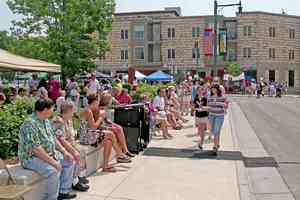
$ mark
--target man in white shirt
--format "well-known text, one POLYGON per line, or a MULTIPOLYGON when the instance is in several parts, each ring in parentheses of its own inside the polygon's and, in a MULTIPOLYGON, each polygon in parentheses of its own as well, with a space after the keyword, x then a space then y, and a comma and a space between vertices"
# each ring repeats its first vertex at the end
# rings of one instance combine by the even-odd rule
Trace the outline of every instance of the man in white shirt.
POLYGON ((96 79, 96 75, 94 72, 91 76, 91 80, 90 81, 88 90, 88 94, 97 94, 97 93, 100 89, 100 85, 98 80, 96 79))

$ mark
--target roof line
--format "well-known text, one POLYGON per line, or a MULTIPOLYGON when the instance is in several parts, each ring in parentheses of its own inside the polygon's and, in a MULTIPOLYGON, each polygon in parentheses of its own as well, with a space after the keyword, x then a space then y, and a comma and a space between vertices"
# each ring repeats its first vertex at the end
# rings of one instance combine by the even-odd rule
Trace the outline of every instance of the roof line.
POLYGON ((300 16, 295 15, 291 15, 278 13, 274 13, 262 11, 245 11, 247 12, 242 12, 242 16, 244 14, 263 14, 277 16, 287 17, 296 18, 300 18, 300 16))
POLYGON ((155 10, 151 11, 143 11, 127 12, 123 12, 115 13, 113 14, 117 16, 132 15, 148 14, 153 14, 168 13, 173 13, 177 16, 179 16, 178 12, 174 10, 155 10))

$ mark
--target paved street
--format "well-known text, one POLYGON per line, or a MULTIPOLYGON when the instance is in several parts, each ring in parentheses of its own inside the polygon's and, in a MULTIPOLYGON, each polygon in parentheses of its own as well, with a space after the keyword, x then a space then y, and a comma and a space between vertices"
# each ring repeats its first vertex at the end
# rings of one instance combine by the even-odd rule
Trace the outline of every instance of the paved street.
POLYGON ((257 99, 253 97, 236 97, 232 99, 239 104, 247 119, 262 143, 265 149, 270 155, 274 157, 279 164, 278 170, 282 176, 297 200, 300 200, 300 153, 299 149, 300 145, 300 98, 286 97, 281 99, 269 98, 257 99))

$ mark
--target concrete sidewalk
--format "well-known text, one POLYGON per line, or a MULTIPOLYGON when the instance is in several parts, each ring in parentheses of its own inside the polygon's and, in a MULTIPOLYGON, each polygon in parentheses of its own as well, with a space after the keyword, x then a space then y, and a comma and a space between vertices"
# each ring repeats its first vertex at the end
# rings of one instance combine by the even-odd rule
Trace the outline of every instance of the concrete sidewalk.
MULTIPOLYGON (((208 200, 240 200, 239 183, 237 174, 238 164, 242 162, 228 159, 217 159, 210 157, 192 157, 200 153, 197 149, 197 144, 198 138, 195 134, 197 129, 193 127, 194 122, 194 118, 189 118, 188 128, 178 131, 170 131, 175 137, 171 140, 161 140, 160 137, 155 137, 152 141, 150 147, 146 152, 145 155, 141 154, 135 158, 133 163, 129 165, 116 165, 119 172, 112 174, 97 173, 89 179, 91 188, 88 193, 79 193, 77 199, 84 200, 197 200, 201 199, 208 200), (160 148, 161 153, 151 155, 156 148, 160 148), (162 154, 166 154, 164 158, 162 154)), ((237 145, 235 145, 228 116, 227 115, 222 133, 222 146, 221 150, 227 152, 234 152, 238 151, 237 145)), ((204 149, 211 150, 213 144, 205 144, 204 149)))

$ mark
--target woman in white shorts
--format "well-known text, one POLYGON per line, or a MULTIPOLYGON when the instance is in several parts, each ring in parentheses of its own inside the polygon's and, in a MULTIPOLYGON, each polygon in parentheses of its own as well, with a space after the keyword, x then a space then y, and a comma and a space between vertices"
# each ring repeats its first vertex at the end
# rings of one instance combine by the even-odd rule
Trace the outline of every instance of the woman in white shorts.
POLYGON ((204 85, 203 83, 200 83, 200 85, 197 89, 197 93, 193 101, 195 109, 195 124, 198 130, 198 135, 200 136, 200 140, 198 146, 200 150, 203 150, 203 144, 205 135, 205 131, 207 127, 208 121, 208 114, 207 109, 202 109, 207 107, 207 99, 204 95, 205 90, 204 85))

